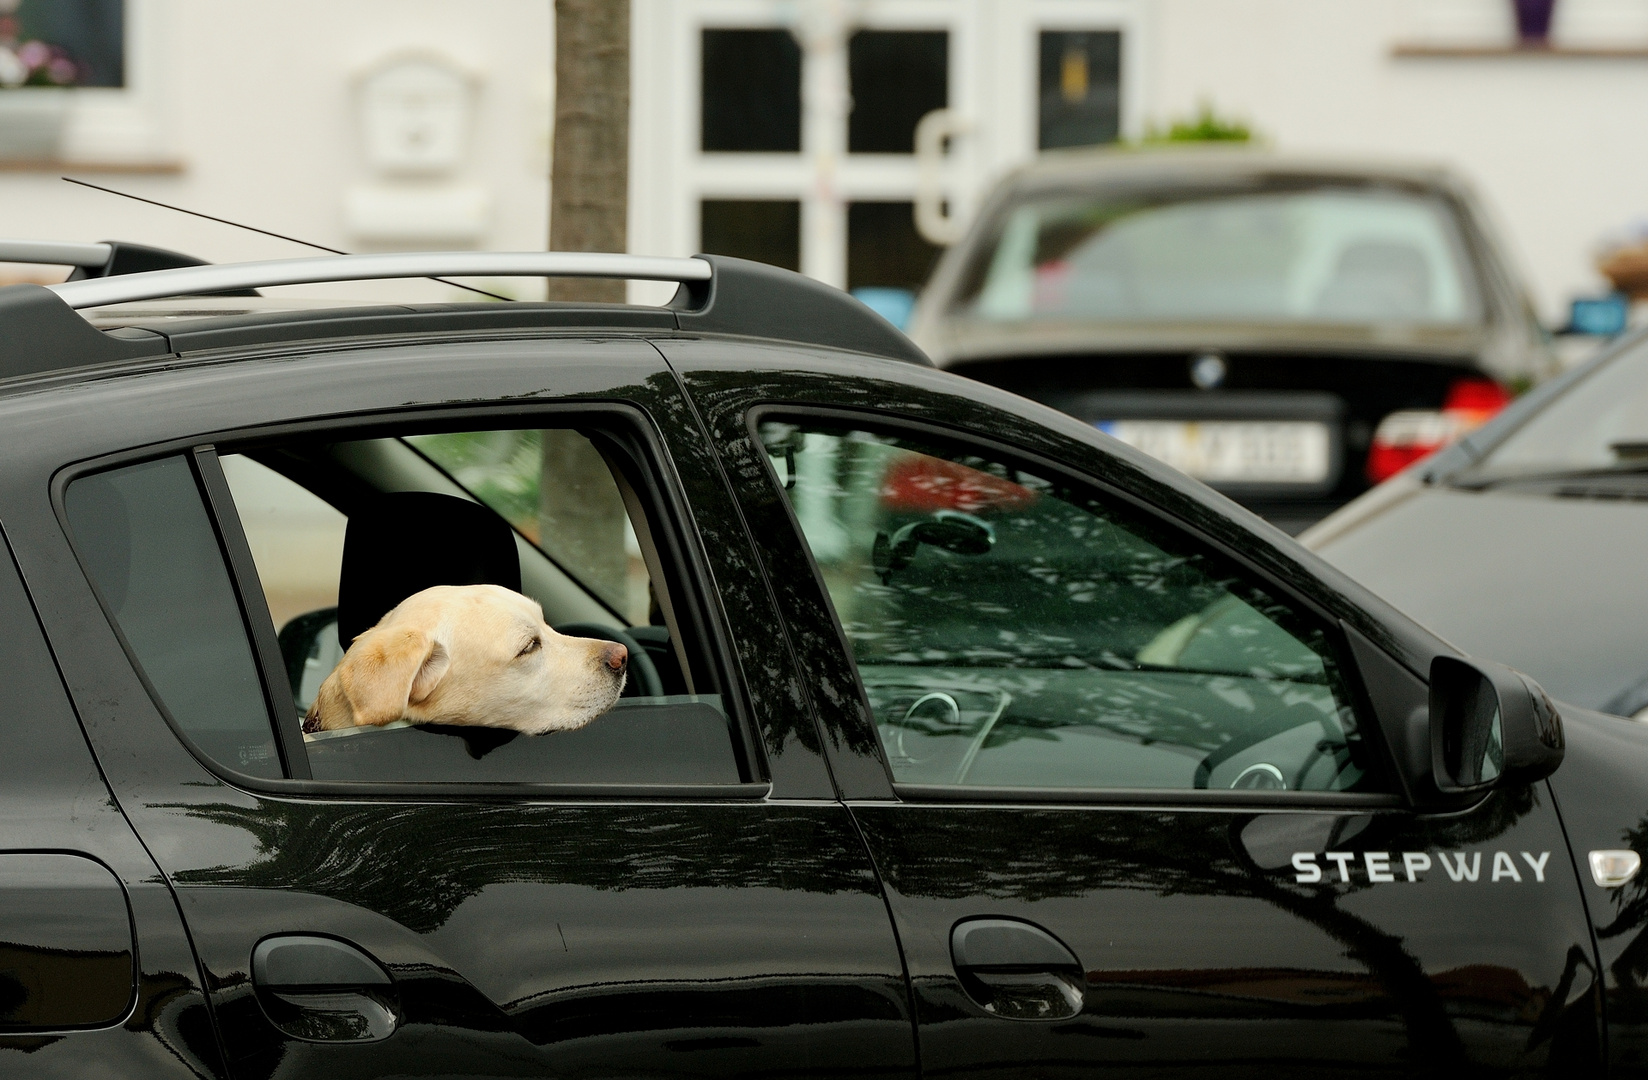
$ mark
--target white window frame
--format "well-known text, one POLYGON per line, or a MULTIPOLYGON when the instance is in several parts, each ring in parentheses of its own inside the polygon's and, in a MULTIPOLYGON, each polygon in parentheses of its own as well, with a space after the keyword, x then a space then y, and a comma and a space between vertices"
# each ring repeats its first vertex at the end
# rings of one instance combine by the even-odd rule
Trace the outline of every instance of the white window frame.
POLYGON ((140 171, 174 171, 181 167, 172 148, 163 105, 167 79, 164 42, 173 38, 167 25, 172 13, 166 0, 125 0, 124 29, 124 87, 115 88, 86 87, 73 90, 60 156, 63 164, 133 168, 140 171))
MULTIPOLYGON (((708 28, 790 28, 813 0, 632 0, 632 104, 629 232, 631 251, 686 256, 699 250, 699 202, 708 199, 782 199, 802 202, 801 270, 832 285, 845 285, 847 202, 915 200, 918 167, 913 154, 834 154, 833 192, 821 191, 814 170, 816 144, 803 121, 802 153, 704 153, 699 149, 701 31, 708 28)), ((867 29, 948 31, 950 43, 949 104, 968 131, 955 141, 941 170, 952 215, 965 224, 1001 176, 1037 154, 1040 30, 1119 30, 1122 34, 1122 131, 1125 138, 1138 135, 1144 127, 1148 27, 1143 0, 860 0, 855 5, 842 0, 836 6, 853 9, 855 26, 867 29)), ((657 299, 658 286, 636 285, 636 299, 657 299)), ((844 152, 846 135, 844 118, 836 145, 844 152)), ((812 76, 804 57, 803 85, 812 76)))

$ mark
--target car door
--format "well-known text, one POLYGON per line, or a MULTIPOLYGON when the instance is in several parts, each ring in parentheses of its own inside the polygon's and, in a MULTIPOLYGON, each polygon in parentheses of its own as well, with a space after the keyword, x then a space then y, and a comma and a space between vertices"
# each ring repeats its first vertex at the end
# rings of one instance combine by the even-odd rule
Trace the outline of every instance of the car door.
POLYGON ((195 366, 52 392, 6 422, 23 447, 7 473, 3 512, 90 738, 117 797, 175 889, 207 979, 216 1026, 235 1075, 740 1075, 756 1073, 907 1075, 914 1067, 912 1024, 898 949, 873 869, 847 809, 837 800, 769 599, 708 451, 656 353, 643 342, 520 341, 381 349, 266 362, 195 366), (498 748, 412 728, 351 732, 354 742, 304 737, 267 588, 272 562, 248 545, 251 463, 351 511, 363 477, 393 487, 435 467, 408 432, 503 435, 525 431, 592 433, 626 489, 654 595, 673 615, 652 629, 676 642, 698 679, 687 694, 621 702, 626 729, 595 722, 563 743, 523 737, 498 748), (602 731, 650 732, 645 742, 601 741, 602 731), (695 744, 707 712, 721 727, 695 744))
POLYGON ((175 900, 101 779, 9 552, 0 542, 0 652, 7 658, 6 694, 0 710, 0 819, 6 823, 0 848, 0 1075, 23 1078, 112 1073, 133 1077, 214 1077, 223 1075, 223 1062, 207 1011, 206 998, 175 900))
POLYGON ((1392 1074, 1588 1070, 1600 1059, 1596 966, 1574 868, 1547 785, 1509 787, 1452 814, 1411 811, 1388 734, 1424 717, 1425 691, 1400 631, 1344 624, 1300 569, 1186 487, 1158 481, 1143 461, 1105 452, 1067 422, 984 388, 963 395, 943 376, 842 358, 789 377, 738 351, 678 342, 666 350, 704 414, 757 533, 811 678, 831 691, 827 741, 890 898, 916 1000, 924 1074, 1073 1075, 1101 1066, 1124 1075, 1314 1075, 1338 1068, 1392 1074))

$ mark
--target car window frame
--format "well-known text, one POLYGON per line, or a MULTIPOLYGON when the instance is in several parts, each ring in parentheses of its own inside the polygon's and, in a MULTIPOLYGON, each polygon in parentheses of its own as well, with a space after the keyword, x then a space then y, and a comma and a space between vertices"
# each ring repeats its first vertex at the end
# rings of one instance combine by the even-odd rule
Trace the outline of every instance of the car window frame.
POLYGON ((365 796, 414 801, 463 796, 520 801, 633 798, 761 800, 771 792, 771 780, 718 593, 699 542, 686 490, 651 416, 630 403, 589 399, 572 402, 505 402, 356 412, 171 439, 76 461, 54 471, 50 486, 51 507, 75 561, 139 681, 180 744, 208 771, 227 783, 259 794, 281 796, 365 796), (304 436, 326 435, 344 439, 392 437, 414 427, 445 426, 462 431, 470 421, 493 428, 553 425, 566 417, 598 420, 597 425, 560 425, 607 434, 604 449, 619 451, 628 467, 625 477, 646 511, 661 560, 675 571, 670 597, 676 616, 698 637, 697 656, 719 685, 740 782, 715 784, 353 781, 318 780, 296 776, 286 756, 303 748, 297 719, 282 725, 279 703, 292 695, 255 565, 217 456, 304 436), (140 463, 186 457, 223 556, 259 675, 285 777, 256 777, 231 768, 197 748, 152 684, 80 550, 66 509, 66 491, 80 478, 140 463), (266 625, 272 652, 259 640, 266 625), (284 686, 286 698, 274 698, 284 686))
POLYGON ((1401 780, 1349 638, 1339 619, 1311 598, 1277 580, 1240 551, 1132 493, 1038 452, 906 413, 855 407, 764 400, 749 404, 744 410, 745 432, 775 492, 831 622, 830 631, 853 676, 863 717, 874 716, 856 662, 823 575, 759 434, 760 424, 774 420, 814 419, 827 424, 860 426, 867 430, 904 431, 937 444, 957 444, 979 450, 988 460, 1016 466, 1090 490, 1102 500, 1111 500, 1224 559, 1302 613, 1317 621, 1336 658, 1360 736, 1369 744, 1380 792, 1286 791, 1235 791, 1222 789, 1013 787, 913 784, 895 781, 878 733, 872 730, 870 743, 895 796, 902 801, 942 803, 1106 803, 1133 805, 1197 804, 1267 808, 1393 808, 1403 806, 1401 780))

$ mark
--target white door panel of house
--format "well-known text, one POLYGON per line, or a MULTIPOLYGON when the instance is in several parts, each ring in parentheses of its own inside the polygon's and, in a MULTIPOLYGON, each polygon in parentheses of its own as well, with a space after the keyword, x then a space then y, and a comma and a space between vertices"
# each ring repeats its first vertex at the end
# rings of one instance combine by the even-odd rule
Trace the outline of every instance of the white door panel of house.
MULTIPOLYGON (((916 287, 943 243, 966 225, 997 178, 1044 148, 1108 141, 1141 128, 1141 0, 633 0, 630 250, 658 254, 726 253, 785 265, 839 287, 916 287), (942 153, 914 154, 917 123, 938 110, 928 127, 942 153), (926 195, 922 230, 913 211, 919 195, 926 195)), ((660 299, 637 285, 637 299, 660 299)))

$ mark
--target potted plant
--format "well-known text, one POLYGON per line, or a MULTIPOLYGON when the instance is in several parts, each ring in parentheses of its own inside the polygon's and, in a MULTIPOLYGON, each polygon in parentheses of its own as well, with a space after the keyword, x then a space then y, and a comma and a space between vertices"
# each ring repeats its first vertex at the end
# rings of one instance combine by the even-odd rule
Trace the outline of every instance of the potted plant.
POLYGON ((79 68, 61 48, 39 40, 21 40, 16 12, 21 0, 0 0, 0 160, 51 160, 58 154, 69 104, 68 89, 78 80, 79 68))

